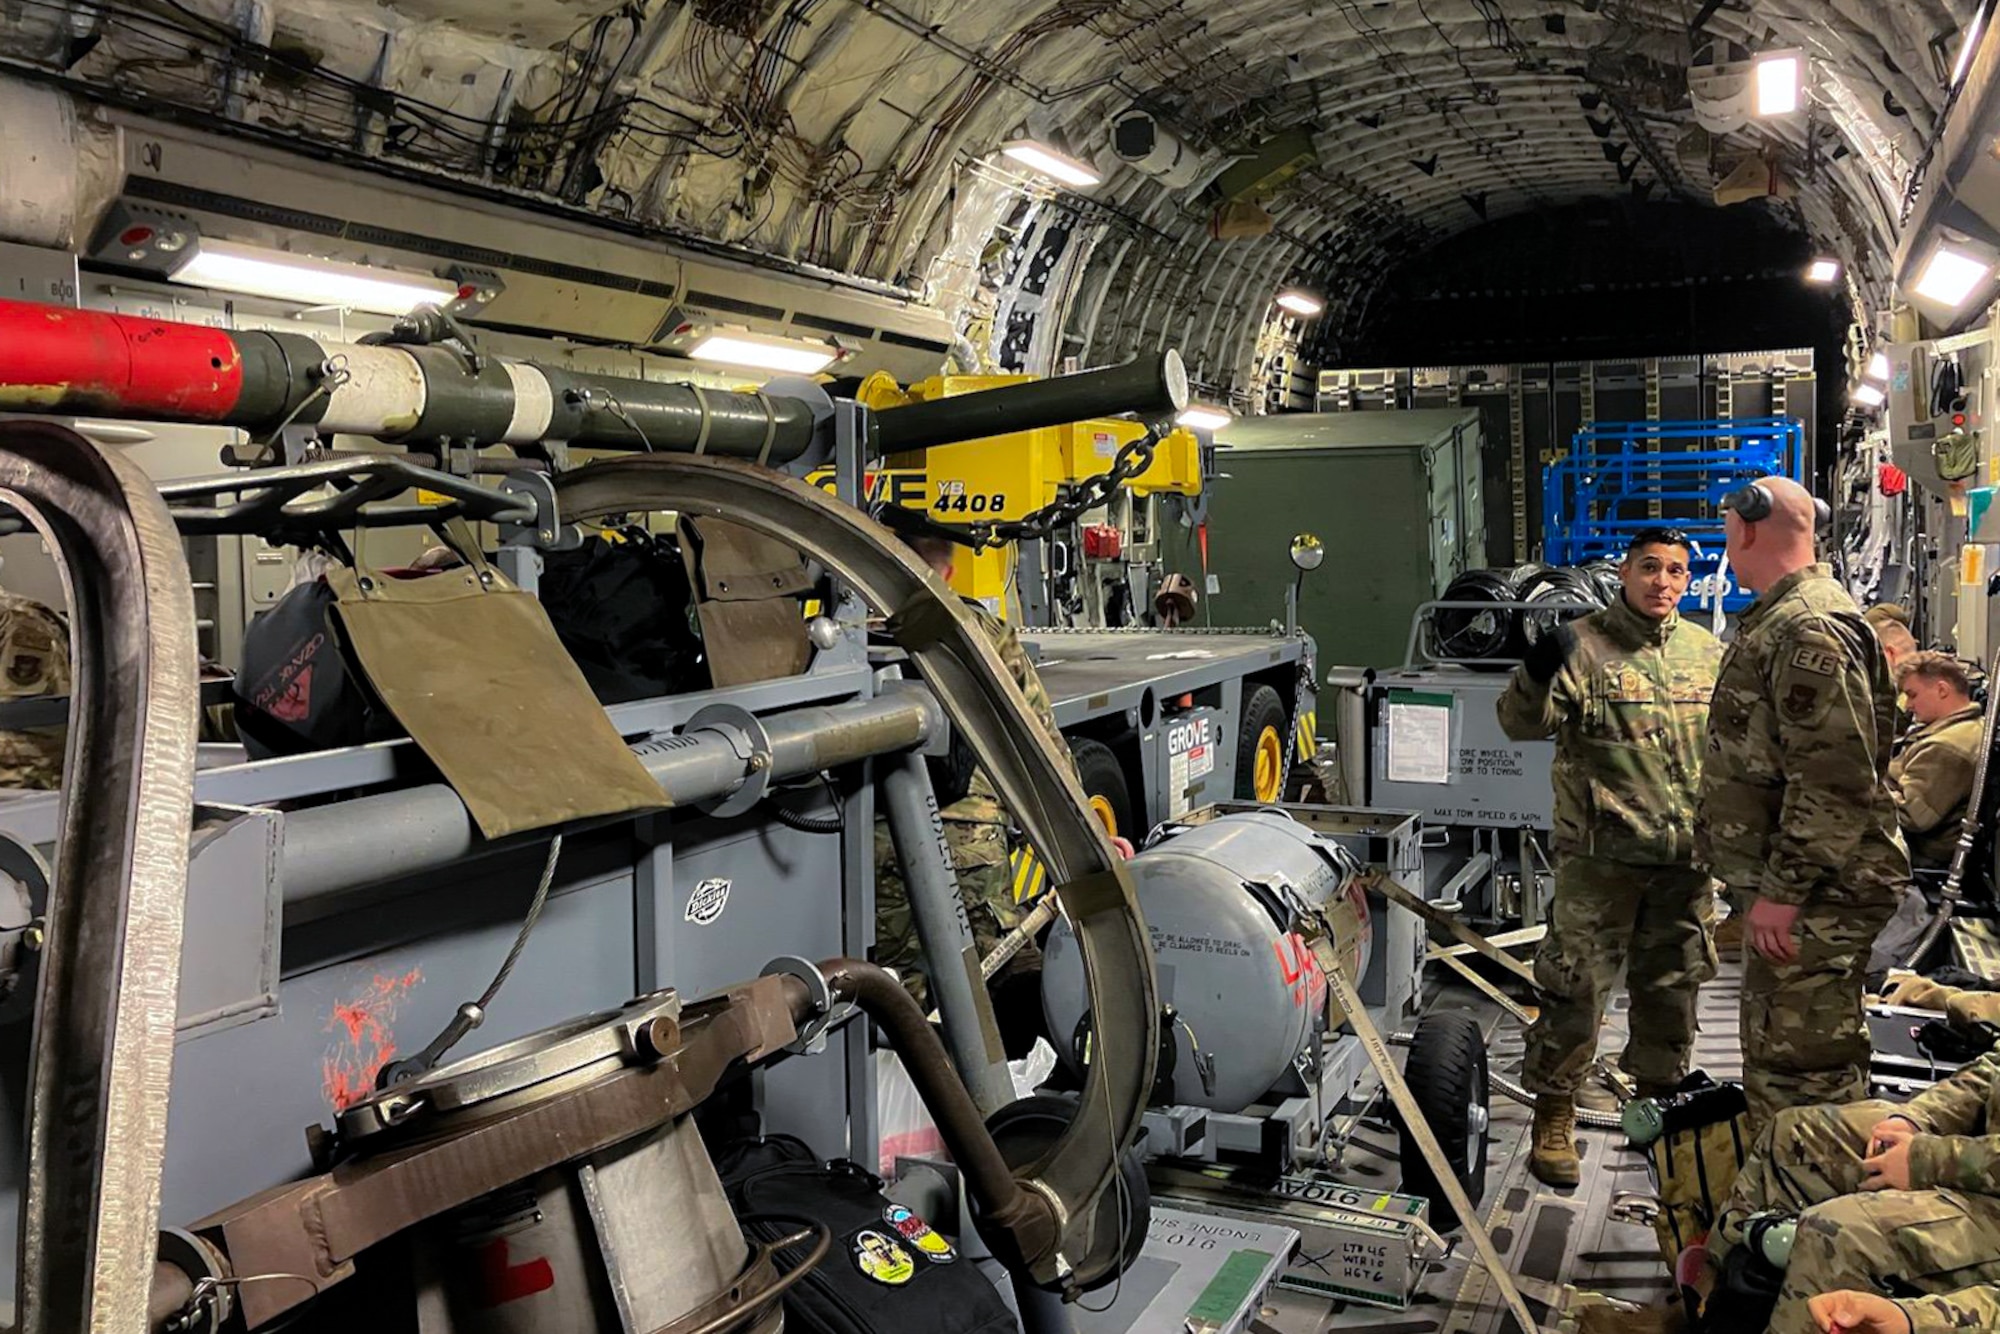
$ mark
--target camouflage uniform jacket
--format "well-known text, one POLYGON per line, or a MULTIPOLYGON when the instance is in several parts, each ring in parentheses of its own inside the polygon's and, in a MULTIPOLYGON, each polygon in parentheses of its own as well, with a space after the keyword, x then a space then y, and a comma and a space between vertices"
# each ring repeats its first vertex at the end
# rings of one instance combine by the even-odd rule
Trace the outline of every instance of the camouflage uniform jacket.
POLYGON ((1894 1111, 1894 1115, 1911 1121, 1921 1132, 1910 1144, 1911 1189, 1941 1189, 2000 1196, 2000 1051, 1981 1057, 1894 1111))
POLYGON ((2000 1286, 1985 1285, 1960 1289, 1949 1293, 1899 1301, 1898 1305, 1910 1319, 1912 1334, 1949 1334, 1953 1331, 1988 1331, 2000 1329, 2000 1286))
POLYGON ((1557 738, 1552 777, 1555 793, 1553 845, 1556 851, 1638 865, 1687 865, 1692 855, 1694 806, 1709 704, 1722 647, 1707 631, 1672 614, 1659 622, 1638 613, 1623 601, 1572 622, 1577 640, 1556 675, 1543 685, 1518 667, 1496 706, 1499 725, 1514 740, 1557 738))
POLYGON ((1898 744, 1888 772, 1896 788, 1899 820, 1914 863, 1934 866, 1948 864, 1959 836, 1983 738, 1982 711, 1975 704, 1912 730, 1898 744))
MULTIPOLYGON (((1054 717, 1052 702, 1014 627, 1008 625, 979 603, 968 600, 964 604, 979 623, 1035 715, 1040 719, 1059 752, 1067 756, 1069 750, 1054 717)), ((1006 825, 1009 817, 984 769, 975 771, 966 796, 943 809, 941 816, 946 822, 1006 825)))
MULTIPOLYGON (((12 700, 71 693, 69 634, 66 623, 57 613, 38 601, 0 591, 0 699, 12 700)), ((66 726, 0 731, 0 787, 54 789, 61 784, 66 738, 66 726)))
POLYGON ((1723 661, 1711 706, 1696 828, 1696 860, 1729 886, 1787 905, 1892 905, 1910 873, 1887 772, 1893 738, 1895 693, 1880 646, 1850 597, 1825 565, 1814 565, 1780 579, 1745 611, 1723 661))

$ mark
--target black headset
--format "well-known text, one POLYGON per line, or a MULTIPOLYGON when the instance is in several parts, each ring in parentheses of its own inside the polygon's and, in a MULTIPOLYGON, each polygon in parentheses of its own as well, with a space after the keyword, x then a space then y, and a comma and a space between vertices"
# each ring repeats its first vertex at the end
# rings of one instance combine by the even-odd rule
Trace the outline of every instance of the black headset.
MULTIPOLYGON (((1722 509, 1735 511, 1743 521, 1754 523, 1766 518, 1773 512, 1774 504, 1770 490, 1761 483, 1754 482, 1726 494, 1721 503, 1722 509)), ((1812 497, 1817 524, 1825 525, 1831 522, 1831 509, 1826 501, 1818 497, 1812 497)))

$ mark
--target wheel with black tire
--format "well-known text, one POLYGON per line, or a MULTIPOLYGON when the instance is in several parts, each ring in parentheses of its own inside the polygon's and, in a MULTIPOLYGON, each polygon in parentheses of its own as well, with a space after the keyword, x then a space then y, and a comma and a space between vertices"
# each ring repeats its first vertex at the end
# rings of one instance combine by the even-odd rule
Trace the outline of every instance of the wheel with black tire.
POLYGON ((1243 696, 1239 725, 1234 792, 1238 800, 1274 803, 1281 795, 1285 773, 1287 713, 1281 696, 1273 686, 1260 684, 1247 688, 1243 696))
MULTIPOLYGON (((1083 1253, 1069 1256, 1079 1287, 1091 1292, 1111 1282, 1138 1260, 1150 1224, 1150 1190, 1142 1158, 1136 1146, 1120 1156, 1118 1179, 1098 1197, 1083 1253)), ((1017 1169, 1039 1161, 1058 1141, 1078 1112, 1076 1101, 1062 1096, 1038 1094, 1005 1105, 988 1118, 987 1126, 1005 1162, 1017 1169)))
POLYGON ((1109 746, 1089 738, 1072 738, 1070 747, 1080 783, 1092 810, 1111 836, 1133 838, 1136 824, 1131 796, 1123 767, 1109 746))
MULTIPOLYGON (((1474 1018, 1464 1013, 1442 1012, 1425 1015, 1416 1028, 1403 1075, 1414 1099, 1469 1199, 1476 1204, 1484 1194, 1487 1170, 1489 1106, 1488 1064, 1484 1033, 1474 1018)), ((1446 1199, 1407 1124, 1400 1127, 1403 1193, 1421 1196, 1431 1201, 1431 1222, 1440 1232, 1458 1227, 1461 1220, 1446 1199)))

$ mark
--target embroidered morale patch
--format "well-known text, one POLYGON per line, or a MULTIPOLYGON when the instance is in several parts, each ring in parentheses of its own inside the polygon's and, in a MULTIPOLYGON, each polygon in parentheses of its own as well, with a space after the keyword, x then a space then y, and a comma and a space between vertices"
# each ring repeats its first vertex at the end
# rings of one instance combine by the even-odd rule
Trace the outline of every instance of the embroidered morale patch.
POLYGON ((892 1204, 884 1212, 884 1221, 901 1239, 917 1249, 932 1264, 948 1264, 956 1260, 956 1252, 948 1240, 934 1230, 923 1218, 904 1206, 892 1204))
POLYGON ((1803 719, 1811 716, 1818 703, 1819 693, 1815 687, 1808 685, 1793 685, 1782 702, 1781 708, 1788 717, 1795 719, 1803 719))
POLYGON ((854 1234, 850 1242, 852 1255, 856 1266, 864 1276, 885 1286, 901 1286, 909 1282, 915 1272, 915 1261, 905 1249, 883 1232, 867 1229, 854 1234))
POLYGON ((1834 653, 1826 650, 1807 647, 1802 647, 1795 652, 1791 661, 1791 665, 1802 670, 1819 675, 1832 676, 1836 674, 1839 668, 1839 657, 1834 653))

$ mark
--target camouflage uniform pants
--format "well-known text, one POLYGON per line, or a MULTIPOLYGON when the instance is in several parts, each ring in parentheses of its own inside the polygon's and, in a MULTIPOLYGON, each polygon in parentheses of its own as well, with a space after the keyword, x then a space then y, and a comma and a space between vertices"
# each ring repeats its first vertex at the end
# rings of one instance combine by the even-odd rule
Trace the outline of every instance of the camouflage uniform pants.
POLYGON ((1684 867, 1644 867, 1568 855, 1558 864, 1552 919, 1535 961, 1535 976, 1547 999, 1527 1036, 1522 1082, 1535 1093, 1574 1094, 1595 1058, 1598 1031, 1608 997, 1624 968, 1631 1000, 1630 1037, 1620 1064, 1635 1080, 1648 1084, 1676 1083, 1684 1075, 1695 1035, 1697 991, 1717 971, 1712 935, 1714 901, 1710 877, 1684 867))
POLYGON ((1857 1102, 1868 1095, 1867 1073, 1871 1047, 1861 1000, 1872 944, 1891 916, 1893 905, 1842 905, 1808 909, 1797 920, 1798 957, 1790 964, 1774 964, 1746 946, 1740 1021, 1744 1085, 1754 1134, 1781 1108, 1857 1102))
POLYGON ((1769 1334, 1819 1334, 1806 1304, 1812 1295, 1845 1289, 1879 1292, 1916 1290, 1929 1295, 2000 1280, 2000 1197, 1939 1190, 1858 1192, 1870 1130, 1897 1108, 1886 1101, 1781 1109, 1757 1139, 1719 1219, 1710 1246, 1716 1260, 1742 1241, 1745 1220, 1764 1209, 1800 1215, 1797 1234, 1769 1334))
MULTIPOLYGON (((959 890, 979 954, 983 959, 1024 915, 1013 902, 1006 830, 1001 824, 945 820, 944 829, 959 890)), ((933 1003, 928 995, 927 966, 886 820, 877 820, 875 834, 876 876, 876 963, 896 971, 911 994, 928 1011, 933 1003)), ((1041 967, 1039 950, 1031 941, 996 975, 995 983, 1016 972, 1041 967)))

